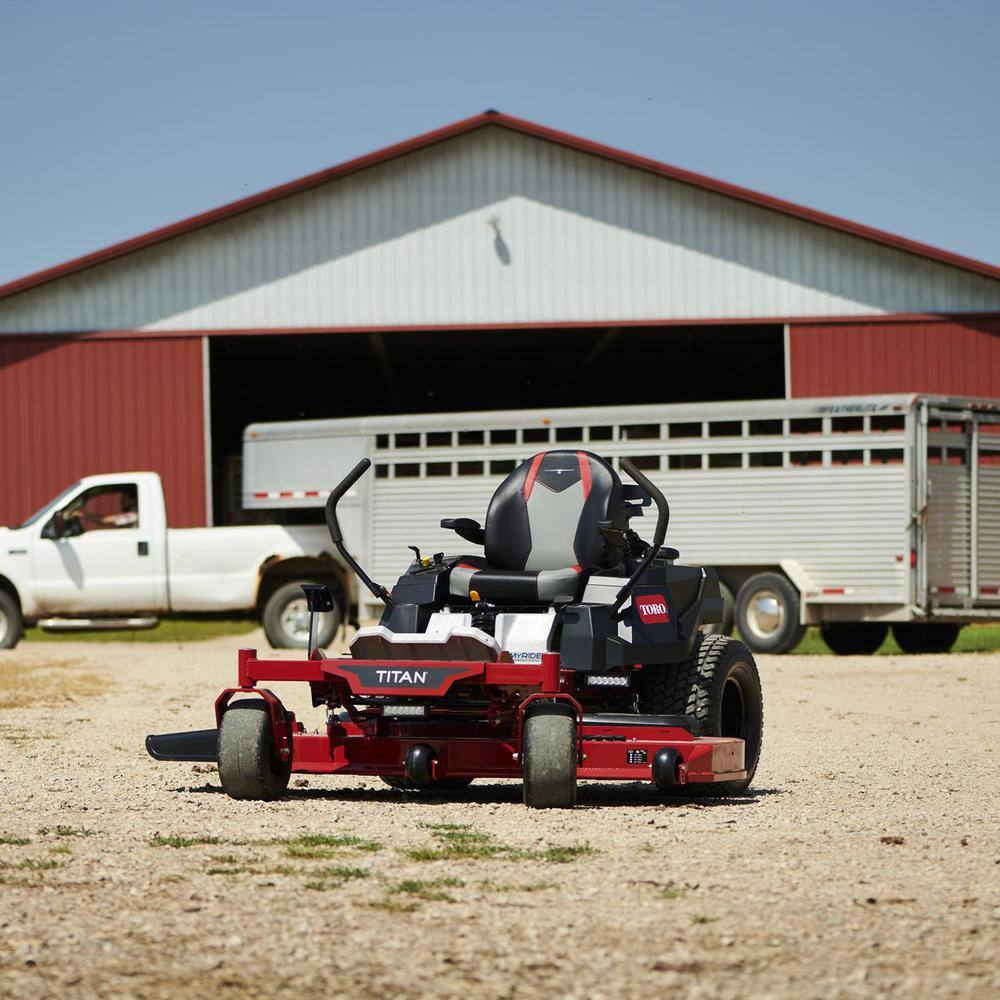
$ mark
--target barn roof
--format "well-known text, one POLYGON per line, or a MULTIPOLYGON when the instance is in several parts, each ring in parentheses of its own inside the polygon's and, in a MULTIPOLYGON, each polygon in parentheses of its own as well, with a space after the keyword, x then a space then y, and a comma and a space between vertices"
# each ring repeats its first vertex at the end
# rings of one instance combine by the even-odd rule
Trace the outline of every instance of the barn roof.
POLYGON ((487 126, 497 126, 718 194, 960 269, 1000 280, 999 267, 732 184, 492 110, 484 112, 340 164, 263 191, 26 276, 0 286, 1 299, 239 215, 424 148, 487 126))

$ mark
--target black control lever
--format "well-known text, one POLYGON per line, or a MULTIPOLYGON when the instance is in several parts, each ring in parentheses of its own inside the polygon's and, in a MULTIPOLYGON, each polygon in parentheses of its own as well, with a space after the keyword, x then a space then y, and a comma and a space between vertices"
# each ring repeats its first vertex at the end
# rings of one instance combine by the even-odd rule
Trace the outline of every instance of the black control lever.
POLYGON ((382 585, 374 583, 349 552, 343 542, 343 538, 337 517, 337 505, 350 488, 362 477, 372 464, 370 459, 364 458, 354 467, 330 493, 325 506, 325 517, 331 539, 343 558, 370 592, 388 606, 393 605, 389 592, 382 585))
POLYGON ((618 615, 622 606, 632 593, 639 580, 659 551, 663 543, 669 522, 669 506, 662 492, 627 458, 622 458, 620 467, 652 497, 657 509, 657 520, 652 543, 633 573, 619 591, 612 609, 612 616, 618 615))

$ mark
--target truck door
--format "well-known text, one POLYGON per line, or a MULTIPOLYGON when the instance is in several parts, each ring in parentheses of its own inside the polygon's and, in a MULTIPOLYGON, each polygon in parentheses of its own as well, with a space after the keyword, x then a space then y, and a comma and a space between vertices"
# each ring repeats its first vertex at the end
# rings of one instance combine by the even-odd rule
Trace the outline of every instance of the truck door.
POLYGON ((151 524, 146 523, 154 514, 143 501, 137 483, 124 481, 90 486, 74 496, 38 529, 40 534, 32 546, 35 589, 39 609, 51 613, 101 614, 157 610, 156 577, 150 556, 151 524))

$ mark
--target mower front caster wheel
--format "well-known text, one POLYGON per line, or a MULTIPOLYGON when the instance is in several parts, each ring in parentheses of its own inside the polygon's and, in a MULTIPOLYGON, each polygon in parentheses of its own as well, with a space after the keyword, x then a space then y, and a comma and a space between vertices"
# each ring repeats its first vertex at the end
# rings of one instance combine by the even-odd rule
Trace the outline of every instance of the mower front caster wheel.
POLYGON ((291 760, 283 761, 278 756, 274 741, 269 706, 261 699, 246 699, 231 703, 223 715, 218 738, 218 769, 223 790, 232 798, 247 800, 274 800, 284 794, 290 778, 291 760))
POLYGON ((576 801, 577 744, 575 711, 568 705, 557 703, 538 703, 530 708, 524 722, 522 737, 523 763, 523 797, 525 805, 536 808, 571 808, 576 801))

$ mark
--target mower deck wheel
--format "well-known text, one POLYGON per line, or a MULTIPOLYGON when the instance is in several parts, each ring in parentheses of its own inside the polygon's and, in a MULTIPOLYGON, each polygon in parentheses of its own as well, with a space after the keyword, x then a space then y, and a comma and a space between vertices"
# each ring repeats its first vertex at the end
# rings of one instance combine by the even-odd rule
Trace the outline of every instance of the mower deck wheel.
POLYGON ((540 703, 530 708, 525 719, 522 738, 523 760, 523 797, 525 805, 536 808, 570 808, 576 803, 577 744, 575 715, 569 706, 557 702, 549 704, 540 703))
POLYGON ((281 761, 276 753, 269 709, 263 699, 246 699, 231 703, 223 715, 218 737, 218 770, 223 789, 231 798, 249 800, 272 800, 280 797, 286 791, 291 771, 291 761, 281 761))

